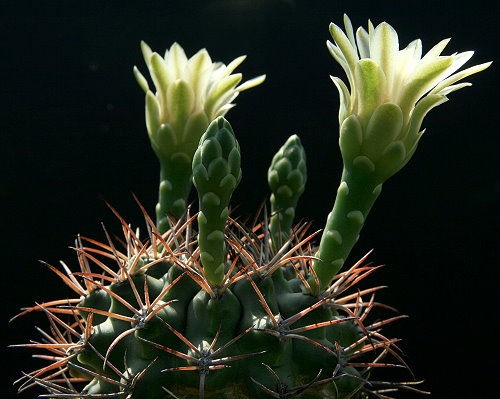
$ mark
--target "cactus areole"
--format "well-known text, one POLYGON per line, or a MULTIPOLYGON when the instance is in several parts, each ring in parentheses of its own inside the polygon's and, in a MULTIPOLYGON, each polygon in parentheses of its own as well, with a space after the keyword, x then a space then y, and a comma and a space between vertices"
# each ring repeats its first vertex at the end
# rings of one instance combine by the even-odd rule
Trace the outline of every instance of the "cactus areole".
POLYGON ((381 375, 387 367, 406 367, 393 338, 383 336, 382 327, 405 316, 388 314, 391 308, 374 301, 380 286, 368 288, 357 285, 380 267, 364 263, 368 255, 341 271, 384 182, 406 164, 415 151, 423 118, 431 108, 447 100, 447 94, 469 84, 453 84, 468 75, 486 68, 488 63, 451 75, 472 55, 468 53, 439 57, 446 43, 440 43, 421 59, 419 40, 399 51, 396 31, 386 23, 353 32, 349 19, 345 17, 346 34, 334 24, 330 28, 335 44, 328 43, 329 50, 348 75, 350 89, 338 77, 333 79, 341 95, 340 140, 344 169, 334 205, 321 232, 310 231, 310 224, 294 222, 295 210, 307 182, 306 153, 297 134, 290 137, 276 153, 269 166, 270 213, 265 207, 250 225, 231 214, 230 199, 241 180, 244 154, 231 125, 224 117, 239 92, 263 82, 263 76, 239 85, 241 74, 231 74, 244 57, 240 57, 228 65, 213 63, 205 49, 188 59, 179 44, 174 44, 163 58, 142 43, 142 50, 156 90, 150 90, 146 78, 134 69, 135 76, 146 95, 146 124, 153 149, 160 162, 160 184, 156 220, 138 203, 144 214, 147 234, 144 239, 112 208, 122 225, 123 239, 115 240, 106 230, 104 242, 78 236, 75 247, 78 266, 72 269, 62 262, 62 269, 46 264, 74 292, 71 298, 49 301, 23 310, 20 316, 37 310, 48 316, 49 328, 40 329, 42 340, 16 346, 35 349, 48 364, 23 376, 18 382, 22 391, 36 384, 46 389, 49 398, 200 399, 300 398, 307 399, 389 398, 388 393, 404 389, 423 393, 414 382, 390 382, 381 375), (198 206, 186 206, 192 182, 197 192, 198 206))

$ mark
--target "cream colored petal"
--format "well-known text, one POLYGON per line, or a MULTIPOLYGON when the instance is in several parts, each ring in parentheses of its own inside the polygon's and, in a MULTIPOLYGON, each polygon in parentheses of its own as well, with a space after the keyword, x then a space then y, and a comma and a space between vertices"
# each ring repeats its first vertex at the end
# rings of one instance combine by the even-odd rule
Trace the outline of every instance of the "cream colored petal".
POLYGON ((239 91, 232 91, 228 91, 217 100, 214 107, 213 107, 211 119, 215 119, 218 116, 223 116, 230 109, 237 104, 232 103, 239 94, 239 91), (222 114, 221 112, 222 109, 222 114))
POLYGON ((143 90, 146 94, 150 89, 149 88, 149 85, 146 78, 143 76, 136 66, 134 66, 133 71, 134 76, 139 85, 143 90))
POLYGON ((156 98, 154 94, 150 90, 146 94, 146 104, 145 108, 146 120, 146 125, 149 136, 152 141, 156 141, 157 136, 160 123, 160 108, 156 98))
POLYGON ((472 84, 468 82, 464 82, 454 85, 452 85, 448 86, 436 93, 438 95, 442 95, 446 96, 451 93, 460 89, 464 87, 472 86, 472 84))
POLYGON ((330 26, 330 33, 338 47, 343 54, 351 70, 354 70, 356 63, 359 58, 356 49, 352 45, 348 38, 342 30, 335 24, 331 23, 330 26))
POLYGON ((443 77, 453 62, 453 58, 449 56, 447 57, 441 56, 428 60, 428 62, 421 61, 414 71, 403 84, 404 86, 399 98, 398 102, 403 110, 403 113, 407 115, 421 97, 435 86, 443 77))
POLYGON ((394 71, 396 65, 399 48, 399 44, 397 32, 395 31, 393 27, 385 22, 383 22, 375 28, 372 39, 370 43, 370 51, 371 59, 376 62, 385 74, 387 81, 387 89, 390 93, 392 86, 394 71))
POLYGON ((195 109, 197 110, 201 109, 206 96, 207 88, 210 76, 212 64, 208 52, 204 49, 202 49, 189 59, 187 65, 187 81, 190 82, 195 98, 195 109))
POLYGON ((368 20, 368 33, 370 37, 373 35, 374 29, 375 29, 373 24, 371 20, 368 20))
POLYGON ((337 88, 339 93, 340 102, 339 111, 339 126, 346 119, 350 110, 351 102, 351 96, 347 87, 342 80, 337 77, 329 76, 337 88))
POLYGON ((451 39, 447 38, 448 39, 444 39, 438 43, 426 53, 422 60, 427 60, 427 59, 439 56, 451 39))
POLYGON ((151 77, 159 94, 160 98, 163 99, 166 94, 168 87, 168 85, 172 82, 173 78, 171 71, 167 66, 165 60, 157 53, 153 53, 150 59, 150 71, 151 77))
POLYGON ((441 92, 445 88, 466 77, 484 70, 490 66, 492 62, 485 63, 470 67, 451 76, 439 83, 429 94, 437 94, 441 92))
POLYGON ((353 88, 354 86, 354 69, 351 69, 341 50, 339 48, 329 41, 327 41, 327 47, 329 51, 332 56, 339 64, 343 68, 346 75, 348 79, 350 87, 353 88))
POLYGON ((235 74, 226 77, 216 84, 211 90, 206 101, 205 106, 205 111, 209 117, 215 113, 217 108, 221 106, 220 102, 221 98, 226 97, 228 93, 232 93, 237 85, 241 81, 242 75, 240 74, 235 74))
POLYGON ((352 47, 357 50, 356 42, 355 38, 352 24, 347 14, 344 14, 344 18, 343 18, 345 29, 345 31, 350 42, 352 47))
POLYGON ((213 64, 213 68, 211 76, 212 81, 218 81, 222 79, 223 77, 227 76, 226 71, 226 65, 220 62, 216 62, 214 63, 213 64))
POLYGON ((238 57, 228 64, 225 69, 225 72, 224 76, 228 76, 248 57, 245 55, 238 57))
POLYGON ((361 27, 359 27, 356 32, 357 49, 358 49, 360 59, 361 58, 370 58, 370 53, 369 36, 365 29, 361 27))
MULTIPOLYGON (((422 55, 422 43, 420 39, 417 39, 408 44, 408 46, 402 51, 406 50, 408 57, 404 65, 404 69, 407 75, 411 74, 414 69, 421 59, 422 55)), ((403 65, 398 65, 398 68, 403 68, 403 65)))
POLYGON ((240 92, 257 86, 261 84, 265 81, 266 77, 266 75, 260 75, 245 82, 235 88, 236 91, 240 92))
POLYGON ((234 104, 227 104, 220 108, 218 110, 215 115, 215 119, 216 118, 220 116, 223 116, 231 109, 237 105, 233 103, 234 104))
POLYGON ((396 57, 396 64, 392 82, 392 88, 390 96, 392 100, 398 99, 403 89, 403 83, 411 73, 420 60, 421 54, 421 41, 418 39, 409 44, 407 47, 399 51, 396 57))
POLYGON ((142 54, 144 58, 146 64, 149 68, 150 61, 150 58, 152 54, 152 50, 151 49, 147 43, 143 41, 141 41, 140 45, 142 54))
POLYGON ((453 59, 453 63, 447 71, 445 78, 446 78, 462 67, 473 55, 475 51, 466 51, 468 52, 459 53, 452 55, 453 59))
POLYGON ((171 46, 168 55, 166 58, 167 67, 173 74, 175 79, 184 78, 184 74, 186 69, 188 59, 183 48, 176 42, 171 46))

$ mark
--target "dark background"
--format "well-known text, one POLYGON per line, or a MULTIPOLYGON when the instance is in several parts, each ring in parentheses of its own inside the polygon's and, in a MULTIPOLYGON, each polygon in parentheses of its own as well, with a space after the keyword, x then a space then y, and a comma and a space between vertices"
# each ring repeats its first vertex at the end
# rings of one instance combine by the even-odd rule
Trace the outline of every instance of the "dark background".
MULTIPOLYGON (((328 75, 345 76, 326 49, 329 22, 342 23, 342 14, 347 11, 355 27, 385 20, 397 29, 402 47, 419 36, 426 51, 444 37, 453 37, 444 54, 475 49, 476 54, 467 66, 495 59, 498 49, 498 9, 482 1, 361 2, 316 0, 212 0, 200 1, 11 1, 3 5, 0 18, 2 55, 0 125, 2 182, 1 186, 2 324, 7 336, 2 345, 3 397, 14 397, 13 380, 33 368, 29 350, 3 347, 40 338, 33 325, 47 327, 42 317, 30 316, 6 324, 20 307, 68 295, 68 289, 36 260, 41 259, 55 265, 61 259, 74 266, 77 262, 70 248, 77 233, 104 240, 101 222, 115 232, 118 224, 103 202, 108 201, 135 226, 143 221, 130 193, 134 192, 152 213, 155 205, 158 174, 156 160, 150 149, 144 122, 144 96, 131 74, 134 64, 146 72, 138 43, 144 39, 158 53, 178 40, 189 55, 206 46, 213 59, 227 63, 243 53, 249 57, 239 69, 246 79, 266 73, 266 83, 237 97, 238 106, 227 114, 242 148, 244 178, 233 198, 241 215, 251 214, 268 194, 265 177, 272 155, 291 133, 299 133, 308 155, 309 180, 297 216, 314 221, 314 228, 322 228, 336 191, 341 170, 341 158, 337 145, 339 96, 328 75)), ((351 257, 351 262, 373 248, 372 262, 388 265, 371 278, 370 284, 390 286, 377 297, 412 316, 387 329, 387 335, 401 337, 406 360, 435 398, 477 398, 494 396, 498 363, 492 368, 487 363, 496 357, 498 311, 497 260, 498 144, 497 64, 468 79, 475 85, 450 95, 451 101, 430 112, 423 123, 427 130, 413 159, 406 168, 386 184, 351 257)), ((36 390, 18 396, 34 398, 36 390)), ((402 394, 398 397, 417 398, 415 394, 402 394)))

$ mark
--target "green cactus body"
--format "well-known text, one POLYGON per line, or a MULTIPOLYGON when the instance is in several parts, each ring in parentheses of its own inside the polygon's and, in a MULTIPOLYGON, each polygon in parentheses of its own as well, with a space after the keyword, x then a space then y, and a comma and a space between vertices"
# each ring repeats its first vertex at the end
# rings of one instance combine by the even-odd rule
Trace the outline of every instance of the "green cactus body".
MULTIPOLYGON (((349 307, 363 302, 363 293, 359 293, 346 303, 342 297, 353 281, 340 286, 327 297, 320 298, 294 290, 297 268, 312 268, 313 257, 307 258, 308 245, 306 240, 294 251, 276 259, 281 265, 279 269, 263 259, 263 253, 275 254, 266 237, 258 228, 248 229, 230 218, 226 223, 224 239, 227 249, 224 253, 225 277, 222 284, 212 285, 201 267, 201 248, 186 253, 186 248, 193 248, 195 233, 193 217, 183 221, 190 224, 191 231, 172 229, 163 234, 165 240, 145 248, 139 240, 129 241, 127 253, 114 250, 104 256, 105 260, 116 256, 120 268, 103 281, 97 269, 85 277, 86 285, 93 288, 74 307, 80 331, 62 333, 65 328, 72 330, 76 328, 56 321, 54 340, 58 343, 64 337, 66 344, 57 361, 68 370, 67 379, 87 380, 86 385, 76 392, 76 382, 69 387, 45 380, 52 366, 33 375, 33 379, 53 392, 89 398, 104 395, 137 399, 260 398, 284 397, 305 398, 349 398, 357 390, 367 369, 366 362, 357 368, 355 357, 375 356, 386 345, 380 335, 373 336, 369 345, 364 331, 355 325, 349 307), (178 245, 173 249, 165 242, 174 237, 178 245), (352 367, 356 367, 358 379, 345 377, 353 374, 352 367)), ((79 248, 80 255, 95 260, 94 268, 112 269, 93 255, 93 247, 79 248)), ((353 269, 353 275, 360 279, 371 273, 372 268, 353 269)), ((68 309, 67 304, 45 310, 55 320, 57 313, 68 309)), ((156 227, 152 223, 149 228, 154 232, 156 227)), ((367 384, 362 390, 371 389, 367 384)))

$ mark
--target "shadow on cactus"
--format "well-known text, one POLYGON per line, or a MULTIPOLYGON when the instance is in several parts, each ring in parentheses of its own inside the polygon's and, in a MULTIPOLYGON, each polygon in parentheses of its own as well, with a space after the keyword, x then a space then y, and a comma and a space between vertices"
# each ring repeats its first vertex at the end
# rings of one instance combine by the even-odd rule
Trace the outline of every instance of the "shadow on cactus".
POLYGON ((309 223, 294 223, 295 210, 306 183, 306 153, 298 136, 291 136, 273 158, 268 173, 270 211, 264 205, 253 222, 243 222, 230 214, 230 199, 242 176, 240 146, 229 122, 224 118, 238 92, 264 82, 262 76, 238 86, 242 75, 232 73, 244 57, 227 65, 212 62, 205 49, 188 59, 179 44, 175 43, 163 58, 143 43, 142 50, 156 90, 152 91, 145 77, 135 67, 134 74, 146 94, 146 123, 152 145, 161 165, 159 196, 155 222, 137 200, 145 217, 147 235, 145 240, 112 208, 122 225, 123 238, 113 240, 107 231, 105 243, 78 236, 75 248, 80 269, 71 271, 63 262, 62 270, 47 264, 75 294, 73 298, 50 301, 23 310, 20 316, 37 310, 47 316, 49 325, 38 342, 18 346, 36 349, 49 364, 27 374, 18 381, 21 391, 38 384, 46 389, 50 398, 202 399, 207 398, 385 398, 401 389, 424 393, 415 382, 388 382, 378 376, 386 368, 407 368, 395 339, 383 335, 383 327, 404 317, 374 299, 382 286, 367 288, 357 285, 380 267, 365 263, 368 254, 345 271, 341 271, 383 183, 406 164, 416 149, 423 117, 431 108, 447 100, 446 94, 469 84, 453 84, 467 75, 486 69, 487 63, 451 75, 471 57, 471 52, 439 57, 446 43, 442 42, 421 58, 421 42, 415 41, 400 51, 396 32, 386 23, 353 32, 349 19, 345 16, 346 33, 332 23, 330 30, 336 44, 328 43, 329 50, 347 72, 350 89, 338 78, 332 78, 341 95, 340 140, 344 169, 334 205, 322 232, 311 232, 309 223), (196 213, 186 203, 193 182, 199 197, 196 213), (375 308, 390 313, 386 319, 371 317, 375 308))

